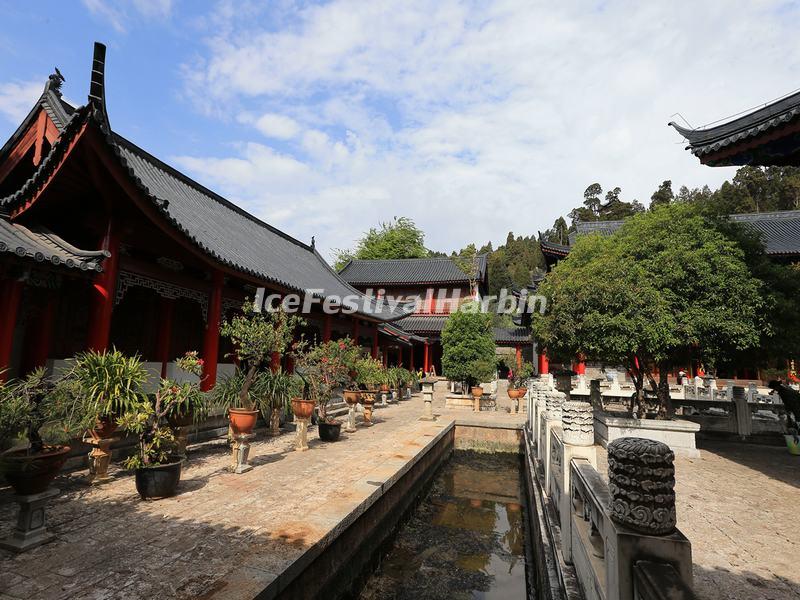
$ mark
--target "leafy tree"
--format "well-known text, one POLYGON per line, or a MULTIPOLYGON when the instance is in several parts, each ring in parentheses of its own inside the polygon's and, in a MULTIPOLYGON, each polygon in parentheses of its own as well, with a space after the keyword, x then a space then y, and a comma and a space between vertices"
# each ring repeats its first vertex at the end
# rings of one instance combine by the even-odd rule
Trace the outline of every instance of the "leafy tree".
POLYGON ((651 209, 656 207, 671 203, 674 199, 674 194, 672 188, 672 184, 671 180, 664 180, 656 191, 652 194, 650 207, 651 209))
POLYGON ((558 217, 551 228, 547 230, 542 234, 542 238, 546 241, 563 245, 567 245, 569 242, 569 227, 566 221, 563 217, 558 217))
POLYGON ((379 228, 371 228, 357 243, 355 250, 336 250, 335 269, 340 270, 350 259, 388 259, 421 258, 429 256, 429 252, 424 245, 424 233, 416 225, 412 219, 405 217, 395 217, 392 221, 380 223, 379 228))
POLYGON ((534 330, 541 344, 554 356, 568 360, 579 354, 591 360, 624 365, 634 382, 640 413, 644 408, 644 391, 646 384, 659 401, 659 416, 666 417, 672 414, 666 377, 671 368, 685 363, 691 352, 712 367, 722 359, 757 345, 761 338, 761 330, 770 326, 763 319, 765 304, 761 282, 750 273, 741 247, 690 206, 674 203, 630 218, 614 236, 591 235, 579 238, 568 258, 560 262, 547 277, 539 290, 548 300, 548 311, 545 315, 534 314, 534 330))
POLYGON ((474 386, 493 377, 495 365, 495 345, 492 330, 492 319, 490 314, 478 312, 477 306, 473 305, 451 314, 442 330, 442 343, 443 347, 442 364, 443 375, 451 380, 466 382, 468 386, 474 386))

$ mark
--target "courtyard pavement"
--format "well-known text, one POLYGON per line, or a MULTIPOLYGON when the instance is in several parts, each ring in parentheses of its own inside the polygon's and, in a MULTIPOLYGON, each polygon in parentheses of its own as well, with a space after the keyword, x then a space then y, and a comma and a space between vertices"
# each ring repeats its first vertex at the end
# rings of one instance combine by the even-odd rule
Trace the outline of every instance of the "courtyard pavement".
MULTIPOLYGON (((95 488, 85 485, 85 473, 80 471, 57 478, 55 485, 63 491, 48 509, 49 527, 57 536, 56 541, 19 556, 0 550, 0 599, 111 598, 249 598, 327 533, 423 447, 456 416, 511 424, 524 418, 504 412, 509 402, 501 392, 498 413, 444 410, 445 384, 437 384, 433 410, 442 416, 436 424, 416 420, 423 408, 420 397, 375 411, 376 426, 341 435, 345 439, 334 444, 319 442, 314 428, 309 435, 311 450, 294 453, 294 434, 254 442, 251 452, 252 471, 238 476, 225 471, 231 456, 223 440, 193 446, 176 498, 142 503, 136 493, 132 476, 117 470, 113 481, 95 488)), ((796 500, 800 495, 800 462, 781 449, 737 444, 717 444, 703 447, 700 459, 676 459, 679 526, 693 544, 695 587, 701 598, 796 600, 800 597, 800 573, 793 559, 800 540, 796 500)), ((8 487, 0 489, 0 538, 10 533, 17 511, 8 487)), ((606 467, 603 452, 600 468, 606 467)))

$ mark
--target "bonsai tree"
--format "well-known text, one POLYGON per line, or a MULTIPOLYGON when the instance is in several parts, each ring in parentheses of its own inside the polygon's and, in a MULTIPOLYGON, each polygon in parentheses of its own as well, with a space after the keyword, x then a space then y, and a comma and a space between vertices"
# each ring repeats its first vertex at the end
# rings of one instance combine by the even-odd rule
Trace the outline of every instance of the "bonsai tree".
MULTIPOLYGON (((139 469, 164 464, 175 461, 174 454, 176 447, 176 441, 172 429, 161 422, 163 419, 181 407, 201 407, 203 395, 197 382, 179 382, 169 379, 162 379, 153 399, 144 397, 137 403, 129 408, 118 420, 119 426, 138 437, 137 452, 126 459, 124 466, 129 469, 139 469)), ((202 371, 202 362, 198 357, 196 352, 190 352, 176 360, 178 368, 199 377, 202 371)))
POLYGON ((330 341, 316 345, 300 356, 297 362, 298 371, 306 384, 306 391, 308 398, 317 402, 320 420, 327 423, 336 423, 336 420, 328 417, 327 412, 334 388, 346 385, 349 379, 349 373, 348 364, 352 363, 352 353, 357 351, 350 338, 340 340, 330 341))
POLYGON ((242 308, 242 313, 223 323, 220 330, 221 334, 233 342, 235 349, 234 354, 244 366, 244 375, 238 396, 231 406, 255 411, 255 404, 250 397, 250 391, 259 370, 267 369, 274 352, 283 355, 292 342, 295 329, 305 323, 301 317, 287 314, 281 305, 265 312, 259 310, 252 301, 246 301, 242 308))
POLYGON ((450 315, 442 331, 442 343, 443 347, 442 364, 442 374, 450 380, 464 382, 469 387, 473 387, 492 378, 495 371, 495 344, 492 332, 492 315, 480 312, 476 303, 462 305, 462 309, 450 315))
MULTIPOLYGON (((195 423, 202 421, 208 416, 209 401, 207 395, 199 390, 199 385, 189 381, 172 379, 173 386, 180 389, 180 393, 176 393, 178 400, 171 404, 166 414, 167 418, 172 424, 185 419, 190 419, 195 423)), ((187 366, 191 367, 192 371, 186 370, 188 374, 200 378, 204 361, 198 355, 197 351, 186 352, 183 357, 176 360, 177 367, 182 370, 187 366)))
POLYGON ((365 357, 356 361, 355 366, 356 376, 355 381, 362 389, 369 390, 374 390, 385 381, 385 370, 379 361, 370 357, 365 357))
POLYGON ((25 441, 25 449, 28 456, 45 451, 49 443, 63 443, 78 436, 93 425, 96 417, 96 406, 84 396, 76 393, 75 389, 68 381, 62 380, 55 382, 48 379, 44 369, 40 367, 25 377, 0 384, 0 450, 5 450, 20 442, 25 441))
POLYGON ((93 406, 98 423, 94 430, 109 428, 115 430, 117 418, 138 405, 143 399, 142 387, 148 379, 148 374, 139 356, 127 356, 115 348, 104 352, 88 351, 76 355, 74 364, 65 376, 65 384, 70 386, 89 406, 93 406))
POLYGON ((529 379, 534 376, 535 371, 532 363, 524 361, 519 369, 514 370, 514 375, 511 381, 511 385, 515 388, 521 388, 526 387, 529 379))
POLYGON ((645 413, 645 385, 657 399, 659 418, 672 417, 667 375, 673 366, 686 364, 691 354, 711 366, 723 357, 758 344, 761 330, 770 326, 762 317, 764 306, 761 282, 751 275, 740 247, 689 206, 677 204, 665 206, 631 218, 612 236, 591 235, 579 238, 567 258, 559 263, 539 287, 539 293, 547 298, 547 313, 533 315, 534 334, 552 357, 566 361, 579 354, 588 359, 625 367, 636 389, 631 408, 638 404, 640 417, 645 413))
MULTIPOLYGON (((269 370, 259 372, 254 383, 251 388, 251 395, 255 397, 256 403, 265 421, 269 423, 271 432, 278 433, 280 428, 280 416, 289 412, 291 398, 297 396, 300 392, 301 383, 298 377, 284 372, 279 368, 276 372, 269 370)), ((241 384, 237 382, 237 390, 241 384)), ((238 380, 242 380, 241 373, 238 380)))
POLYGON ((0 471, 19 494, 33 494, 45 491, 66 460, 70 447, 62 445, 88 429, 96 419, 95 406, 85 400, 85 396, 73 393, 73 389, 68 383, 61 381, 57 384, 47 379, 44 369, 38 369, 23 378, 0 384, 0 450, 5 450, 0 456, 0 471), (21 441, 25 443, 23 447, 18 447, 21 441))

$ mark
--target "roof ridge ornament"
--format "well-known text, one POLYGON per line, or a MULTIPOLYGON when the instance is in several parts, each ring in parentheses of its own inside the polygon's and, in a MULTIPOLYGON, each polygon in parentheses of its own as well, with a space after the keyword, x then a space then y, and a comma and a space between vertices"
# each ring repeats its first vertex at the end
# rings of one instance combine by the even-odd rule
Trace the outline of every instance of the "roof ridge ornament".
POLYGON ((110 133, 110 126, 106 108, 105 93, 105 66, 106 46, 99 42, 94 42, 93 58, 90 87, 88 97, 89 104, 94 108, 94 115, 99 121, 104 133, 110 133))
POLYGON ((65 80, 65 78, 61 73, 57 67, 54 67, 54 73, 48 76, 48 80, 45 86, 45 92, 50 91, 57 95, 59 98, 62 96, 61 89, 62 85, 65 80))

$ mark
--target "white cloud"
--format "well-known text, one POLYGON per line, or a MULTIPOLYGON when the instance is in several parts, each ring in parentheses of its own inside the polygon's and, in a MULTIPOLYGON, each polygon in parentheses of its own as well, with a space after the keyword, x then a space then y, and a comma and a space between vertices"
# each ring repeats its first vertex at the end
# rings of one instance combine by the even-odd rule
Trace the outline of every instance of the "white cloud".
POLYGON ((34 105, 36 101, 42 93, 46 79, 45 77, 40 80, 36 80, 25 82, 12 82, 0 84, 0 113, 9 121, 15 125, 19 125, 34 105))
POLYGON ((256 172, 277 158, 255 158, 245 143, 235 156, 183 163, 202 179, 212 175, 217 186, 306 239, 314 232, 322 247, 342 246, 379 220, 404 213, 426 229, 430 247, 449 250, 473 241, 502 241, 509 229, 519 234, 534 234, 581 202, 584 187, 597 180, 606 188, 622 186, 624 198, 646 201, 663 179, 690 186, 720 183, 732 170, 702 167, 666 123, 677 110, 698 125, 757 104, 795 88, 800 49, 793 41, 799 19, 796 11, 779 2, 747 3, 732 11, 727 1, 663 3, 613 2, 538 3, 527 0, 475 3, 454 1, 370 2, 336 0, 294 11, 273 8, 266 17, 250 5, 246 19, 221 6, 210 23, 206 51, 185 73, 187 91, 209 115, 219 106, 266 118, 260 133, 281 141, 280 161, 291 161, 299 176, 271 183, 257 176, 243 178, 226 161, 244 161, 241 170, 256 172))
POLYGON ((300 131, 300 126, 293 118, 283 115, 272 113, 266 113, 257 118, 244 114, 241 118, 242 121, 252 123, 256 129, 266 137, 282 140, 286 140, 294 138, 300 131))
POLYGON ((134 13, 142 17, 146 20, 152 20, 165 19, 171 16, 173 5, 173 0, 82 0, 84 5, 91 14, 107 22, 119 33, 125 33, 131 20, 129 12, 132 7, 134 13))

